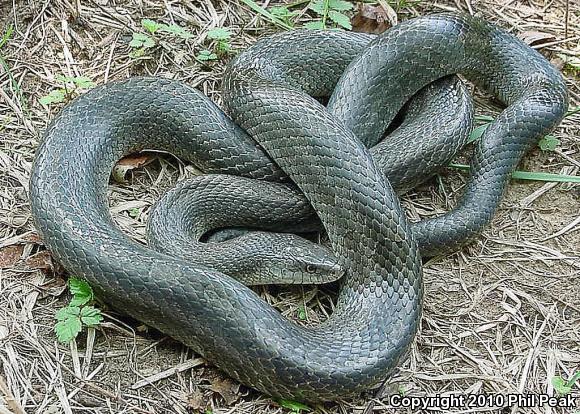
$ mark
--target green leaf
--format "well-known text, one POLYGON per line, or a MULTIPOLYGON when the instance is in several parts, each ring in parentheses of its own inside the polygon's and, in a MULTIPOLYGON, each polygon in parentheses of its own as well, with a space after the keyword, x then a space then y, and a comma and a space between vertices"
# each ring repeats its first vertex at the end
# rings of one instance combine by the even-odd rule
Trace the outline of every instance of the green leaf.
POLYGON ((483 134, 490 124, 488 122, 487 124, 481 125, 473 129, 466 143, 470 143, 479 139, 480 139, 483 134))
POLYGON ((304 307, 302 306, 298 308, 298 318, 301 320, 306 320, 306 311, 304 307))
POLYGON ((80 306, 85 304, 94 299, 94 295, 93 290, 87 282, 83 280, 75 278, 69 278, 69 289, 73 295, 73 299, 71 302, 71 306, 80 306))
POLYGON ((326 14, 324 13, 328 11, 329 10, 325 10, 324 0, 317 0, 310 3, 308 7, 308 8, 313 11, 322 16, 326 14))
POLYGON ((55 326, 55 332, 57 336, 58 341, 62 343, 67 343, 74 339, 78 334, 81 330, 81 323, 80 318, 76 317, 77 318, 71 318, 58 322, 55 326))
POLYGON ((354 8, 353 4, 347 1, 343 0, 329 0, 329 9, 335 10, 338 11, 346 11, 351 10, 354 8))
POLYGON ((290 11, 287 7, 283 6, 274 6, 269 9, 269 11, 272 15, 283 19, 287 19, 295 16, 297 13, 293 11, 290 11))
POLYGON ((65 307, 60 309, 56 312, 55 317, 58 321, 64 321, 68 319, 73 318, 79 317, 80 313, 80 308, 76 306, 73 306, 69 305, 65 307))
POLYGON ((241 0, 242 2, 256 12, 265 17, 269 20, 274 24, 284 29, 291 30, 293 27, 287 23, 286 23, 278 18, 258 4, 253 0, 241 0))
POLYGON ((547 135, 541 139, 538 143, 538 145, 542 151, 554 151, 559 144, 560 144, 560 140, 551 135, 547 135))
POLYGON ((232 34, 229 30, 230 29, 222 28, 215 28, 213 29, 212 29, 207 32, 207 36, 209 39, 220 40, 229 40, 232 34))
POLYGON ((73 81, 76 86, 80 88, 86 89, 91 88, 95 86, 95 83, 89 78, 84 76, 81 76, 73 78, 73 81))
POLYGON ((196 57, 199 61, 204 61, 217 60, 218 58, 218 56, 214 53, 208 50, 201 50, 196 57))
POLYGON ((80 316, 81 321, 87 326, 91 327, 99 324, 103 319, 102 315, 100 310, 92 306, 86 306, 81 309, 80 316))
POLYGON ((294 401, 290 400, 282 399, 283 400, 279 400, 279 405, 283 407, 288 409, 295 413, 299 413, 302 411, 312 411, 312 409, 308 406, 299 402, 294 401))
POLYGON ((146 49, 141 47, 142 48, 136 49, 134 50, 129 53, 129 57, 134 58, 138 58, 144 56, 146 53, 146 49))
POLYGON ((62 83, 73 83, 75 78, 74 77, 59 75, 57 75, 55 79, 62 83))
POLYGON ((2 48, 9 40, 12 35, 13 31, 13 26, 11 25, 9 25, 6 30, 2 36, 2 37, 0 40, 0 48, 2 48))
POLYGON ((352 26, 350 22, 350 18, 344 14, 341 13, 333 10, 329 10, 328 17, 334 22, 338 25, 348 30, 352 30, 352 26))
POLYGON ((42 97, 39 100, 40 103, 45 105, 49 105, 53 103, 59 103, 64 101, 66 96, 66 94, 65 90, 61 89, 57 89, 50 92, 49 94, 42 97))
POLYGON ((570 393, 572 389, 572 386, 567 383, 567 381, 562 378, 558 376, 552 378, 552 384, 559 395, 566 395, 570 393))
POLYGON ((487 115, 476 115, 475 118, 475 120, 479 121, 483 121, 488 122, 492 121, 495 119, 491 116, 487 115))
POLYGON ((304 27, 310 29, 315 29, 320 30, 325 29, 325 26, 322 20, 318 20, 310 22, 304 24, 304 27))
POLYGON ((80 331, 82 326, 80 318, 80 308, 72 306, 67 306, 67 307, 60 309, 55 316, 58 321, 54 328, 57 338, 60 342, 67 343, 76 337, 80 331))
POLYGON ((184 39, 188 39, 193 37, 194 35, 183 28, 182 27, 175 24, 170 24, 172 25, 165 25, 160 29, 163 31, 172 34, 176 35, 184 39))
POLYGON ((216 50, 217 52, 222 54, 226 53, 230 51, 230 45, 228 42, 224 41, 219 41, 217 45, 216 46, 216 50))
POLYGON ((561 58, 564 62, 565 66, 575 71, 580 71, 580 57, 565 55, 567 54, 557 54, 557 56, 561 58))
POLYGON ((142 19, 141 22, 142 26, 149 32, 153 34, 157 31, 162 28, 163 25, 149 19, 142 19))
POLYGON ((154 46, 155 46, 155 40, 148 36, 144 34, 140 33, 133 33, 131 43, 130 41, 129 46, 136 48, 142 47, 145 48, 150 48, 154 46))
MULTIPOLYGON (((539 172, 519 171, 515 171, 511 174, 513 179, 529 180, 534 181, 561 182, 580 183, 580 176, 574 176, 561 174, 543 173, 539 172)), ((455 168, 460 170, 469 171, 470 165, 458 164, 453 163, 448 165, 448 167, 455 168)))

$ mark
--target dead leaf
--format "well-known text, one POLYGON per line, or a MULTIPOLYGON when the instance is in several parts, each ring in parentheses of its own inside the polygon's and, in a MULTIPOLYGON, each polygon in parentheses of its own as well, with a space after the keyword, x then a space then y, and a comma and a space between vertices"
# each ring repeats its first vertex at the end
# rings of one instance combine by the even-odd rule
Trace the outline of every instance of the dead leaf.
POLYGON ((385 31, 391 27, 397 24, 397 16, 395 11, 385 2, 381 2, 381 5, 374 6, 367 4, 359 5, 357 14, 353 17, 352 22, 353 31, 358 32, 379 34, 385 31))
POLYGON ((41 270, 52 270, 53 268, 52 256, 50 254, 47 250, 43 250, 27 258, 25 262, 26 267, 32 270, 40 269, 41 270))
POLYGON ((22 241, 29 242, 27 243, 32 243, 40 245, 43 245, 43 241, 42 240, 38 234, 34 232, 30 232, 30 233, 23 237, 22 236, 22 241))
POLYGON ((544 43, 548 43, 556 40, 555 36, 549 33, 537 31, 526 31, 519 33, 517 37, 521 39, 525 43, 530 46, 535 45, 539 45, 544 43))
POLYGON ((115 166, 112 173, 113 179, 117 182, 122 183, 126 183, 126 177, 129 172, 138 168, 144 167, 154 161, 156 157, 155 154, 143 153, 141 154, 136 154, 130 155, 121 159, 115 166))
POLYGON ((63 294, 67 287, 67 283, 65 279, 59 276, 56 276, 39 286, 41 293, 41 298, 45 298, 50 296, 55 297, 59 297, 63 294))
POLYGON ((187 402, 188 406, 192 411, 197 412, 204 412, 208 404, 208 403, 203 393, 199 388, 195 388, 191 393, 187 395, 187 402))
POLYGON ((239 393, 240 384, 236 383, 231 380, 226 378, 221 379, 217 378, 212 381, 209 389, 221 395, 225 402, 229 406, 240 398, 239 393))
POLYGON ((0 269, 5 268, 9 268, 13 266, 20 258, 22 254, 24 246, 19 244, 17 245, 12 245, 4 247, 0 249, 0 269))
POLYGON ((561 71, 564 68, 565 64, 565 60, 558 56, 556 56, 551 59, 550 60, 550 61, 557 69, 561 71))

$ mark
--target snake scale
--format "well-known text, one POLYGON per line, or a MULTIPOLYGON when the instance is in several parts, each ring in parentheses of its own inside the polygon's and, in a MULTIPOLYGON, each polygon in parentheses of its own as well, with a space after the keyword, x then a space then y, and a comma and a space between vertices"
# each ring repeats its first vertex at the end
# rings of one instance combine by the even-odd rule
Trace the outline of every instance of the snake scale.
MULTIPOLYGON (((180 83, 161 79, 139 78, 98 87, 67 105, 49 126, 35 157, 30 184, 30 200, 35 224, 51 253, 74 275, 87 279, 99 296, 115 307, 187 344, 240 382, 273 396, 313 401, 330 400, 358 394, 388 376, 408 349, 419 325, 423 299, 421 260, 418 246, 428 254, 441 246, 454 245, 477 234, 491 219, 512 171, 528 148, 560 122, 567 108, 567 92, 562 76, 540 54, 492 24, 466 15, 448 13, 415 18, 399 24, 378 37, 352 33, 297 30, 261 40, 231 61, 224 76, 223 100, 231 119, 199 92, 180 83), (302 327, 286 319, 243 284, 212 268, 156 251, 131 240, 115 226, 108 210, 107 187, 112 166, 124 155, 147 148, 163 149, 190 161, 206 173, 242 176, 242 180, 292 181, 306 198, 299 216, 313 209, 324 227, 340 267, 345 270, 334 313, 317 327, 302 327), (392 187, 366 147, 377 144, 403 105, 420 90, 440 78, 458 73, 492 93, 507 106, 475 146, 469 183, 460 204, 448 214, 410 226, 392 187), (312 97, 331 96, 326 107, 312 97)), ((408 164, 409 171, 419 168, 416 159, 408 164)), ((410 138, 406 147, 422 146, 410 138)))

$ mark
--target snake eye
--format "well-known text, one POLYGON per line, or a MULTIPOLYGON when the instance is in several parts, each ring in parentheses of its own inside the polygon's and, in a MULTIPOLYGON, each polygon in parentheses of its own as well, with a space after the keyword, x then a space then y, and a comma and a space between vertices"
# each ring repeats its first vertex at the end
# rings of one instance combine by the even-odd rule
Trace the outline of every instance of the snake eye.
POLYGON ((316 269, 316 267, 314 265, 310 264, 309 263, 306 267, 306 271, 309 273, 315 273, 316 269))

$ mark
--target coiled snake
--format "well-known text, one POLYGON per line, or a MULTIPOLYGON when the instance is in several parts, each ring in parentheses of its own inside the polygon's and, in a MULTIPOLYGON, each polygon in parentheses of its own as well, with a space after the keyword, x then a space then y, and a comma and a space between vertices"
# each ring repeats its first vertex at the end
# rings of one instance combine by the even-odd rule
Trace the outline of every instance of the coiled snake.
MULTIPOLYGON (((427 253, 456 244, 478 232, 491 219, 511 172, 527 149, 558 124, 567 109, 567 91, 562 77, 542 56, 507 33, 477 18, 456 14, 440 14, 405 21, 378 37, 340 32, 294 31, 261 40, 231 62, 224 78, 224 103, 235 124, 202 94, 178 82, 159 79, 133 79, 96 88, 68 105, 50 125, 35 158, 30 185, 30 198, 35 224, 49 249, 72 275, 86 278, 100 296, 116 308, 182 341, 243 383, 274 396, 307 400, 328 400, 356 394, 385 378, 401 359, 415 335, 421 315, 423 289, 419 245, 427 253), (308 200, 302 214, 314 209, 326 230, 338 263, 345 270, 335 311, 327 321, 311 329, 289 322, 244 285, 214 269, 150 249, 130 239, 115 226, 108 210, 107 183, 113 166, 123 155, 146 148, 163 149, 189 160, 204 171, 272 181, 292 180, 308 200), (375 145, 405 102, 422 88, 441 77, 458 73, 484 87, 507 105, 476 145, 469 184, 459 206, 444 216, 409 226, 393 189, 365 147, 375 145), (326 108, 311 96, 331 95, 326 108)), ((410 172, 417 168, 422 155, 407 165, 410 172)), ((408 142, 404 147, 422 147, 420 140, 408 142)))

